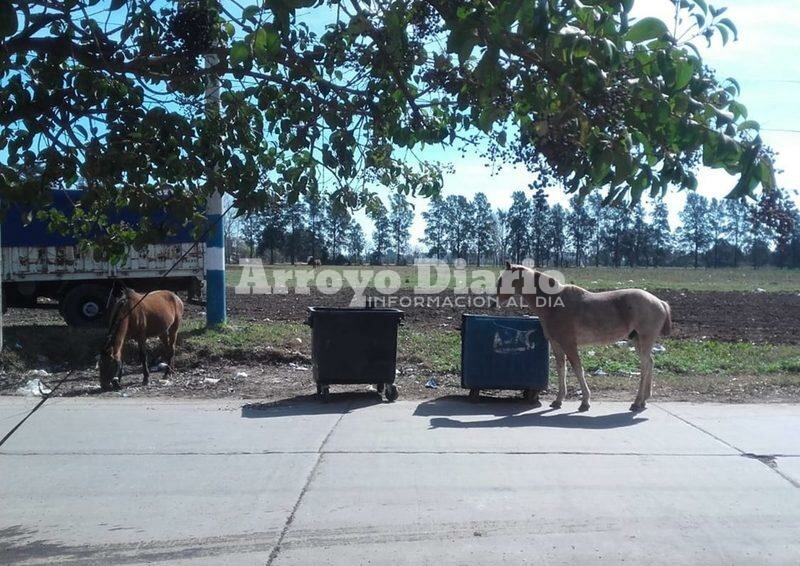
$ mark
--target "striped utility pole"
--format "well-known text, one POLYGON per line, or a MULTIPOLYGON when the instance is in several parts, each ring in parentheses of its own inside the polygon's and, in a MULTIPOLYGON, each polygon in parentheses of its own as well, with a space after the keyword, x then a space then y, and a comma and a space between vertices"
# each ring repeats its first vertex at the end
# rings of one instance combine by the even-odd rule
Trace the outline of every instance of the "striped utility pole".
POLYGON ((4 349, 3 348, 3 326, 4 322, 3 307, 3 299, 4 301, 2 290, 3 269, 2 265, 2 241, 0 238, 0 350, 4 349))
MULTIPOLYGON (((207 326, 216 326, 226 323, 225 267, 224 228, 222 214, 222 207, 223 195, 216 189, 207 201, 206 214, 207 221, 214 227, 209 231, 206 241, 205 260, 206 299, 206 318, 207 326)), ((208 73, 205 96, 206 112, 207 117, 219 116, 220 106, 220 79, 214 73, 208 73)), ((206 69, 215 66, 218 62, 218 57, 214 55, 205 55, 205 62, 206 69)))

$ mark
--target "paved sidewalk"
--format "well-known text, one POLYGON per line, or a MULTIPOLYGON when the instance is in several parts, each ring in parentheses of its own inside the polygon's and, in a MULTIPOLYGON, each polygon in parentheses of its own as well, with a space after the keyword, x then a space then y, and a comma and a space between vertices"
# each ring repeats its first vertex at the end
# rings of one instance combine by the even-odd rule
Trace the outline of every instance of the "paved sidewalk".
MULTIPOLYGON (((367 395, 345 397, 325 405, 306 400, 271 407, 227 401, 51 399, 0 451, 0 564, 47 563, 336 564, 588 564, 800 564, 800 407, 792 405, 739 405, 655 403, 644 414, 629 414, 626 403, 595 403, 588 414, 576 414, 577 401, 558 411, 501 401, 473 405, 460 398, 384 404, 367 395)), ((36 400, 0 397, 0 435, 4 434, 36 400)))

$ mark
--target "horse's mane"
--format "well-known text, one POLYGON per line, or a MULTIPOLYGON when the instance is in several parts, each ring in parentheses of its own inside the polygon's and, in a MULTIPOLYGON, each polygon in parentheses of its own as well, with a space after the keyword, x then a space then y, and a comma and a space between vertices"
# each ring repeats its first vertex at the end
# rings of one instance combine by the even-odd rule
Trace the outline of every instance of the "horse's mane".
POLYGON ((122 295, 115 302, 110 313, 109 322, 106 339, 106 348, 110 344, 118 328, 120 320, 120 314, 124 311, 123 307, 127 306, 131 299, 136 295, 135 291, 123 285, 122 290, 122 295))

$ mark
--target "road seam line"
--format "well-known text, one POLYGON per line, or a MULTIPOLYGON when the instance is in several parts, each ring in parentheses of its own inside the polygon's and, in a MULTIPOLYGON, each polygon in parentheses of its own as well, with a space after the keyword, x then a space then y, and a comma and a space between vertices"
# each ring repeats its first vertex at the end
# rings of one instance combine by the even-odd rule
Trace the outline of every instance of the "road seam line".
MULTIPOLYGON (((662 452, 600 452, 578 451, 517 451, 447 450, 443 451, 427 450, 324 450, 322 454, 345 455, 364 455, 369 454, 392 455, 493 455, 546 456, 550 455, 559 456, 598 456, 621 457, 637 456, 658 457, 741 457, 743 453, 694 453, 662 452)), ((319 450, 268 450, 262 451, 186 452, 52 452, 0 451, 0 456, 37 457, 55 457, 78 456, 103 457, 124 457, 139 456, 143 457, 220 456, 258 456, 281 455, 304 455, 319 454, 319 450)), ((800 458, 798 454, 775 454, 768 457, 781 458, 800 458)))
POLYGON ((271 566, 281 551, 281 546, 299 508, 305 495, 309 489, 312 482, 316 475, 325 454, 323 450, 326 444, 343 418, 350 411, 350 405, 348 405, 333 425, 330 430, 321 443, 317 451, 317 458, 307 478, 291 511, 286 520, 283 528, 272 550, 266 563, 266 566, 271 566))
POLYGON ((800 488, 800 482, 778 468, 777 462, 774 459, 780 455, 763 455, 746 452, 738 447, 683 417, 657 404, 652 404, 656 407, 671 416, 679 420, 730 448, 739 452, 739 456, 758 461, 796 488, 800 488))

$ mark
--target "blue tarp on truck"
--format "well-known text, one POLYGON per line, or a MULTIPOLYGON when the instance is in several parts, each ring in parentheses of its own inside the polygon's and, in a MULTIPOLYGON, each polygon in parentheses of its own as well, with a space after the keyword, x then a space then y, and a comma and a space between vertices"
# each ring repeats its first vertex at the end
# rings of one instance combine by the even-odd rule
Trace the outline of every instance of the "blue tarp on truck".
MULTIPOLYGON (((48 228, 47 224, 36 219, 36 209, 17 204, 11 204, 8 208, 0 230, 0 241, 3 248, 22 246, 38 247, 57 246, 73 246, 77 244, 77 240, 70 236, 52 232, 48 228)), ((50 206, 59 210, 69 217, 82 196, 82 190, 57 190, 52 193, 53 200, 50 206)), ((189 227, 182 229, 174 236, 163 239, 165 244, 190 243, 194 241, 189 227)), ((110 216, 112 223, 123 221, 134 226, 138 224, 140 215, 130 211, 123 211, 110 216)), ((155 222, 168 222, 168 215, 164 213, 158 213, 152 217, 155 222)))
MULTIPOLYGON (((37 307, 40 297, 58 301, 61 313, 70 325, 98 324, 101 320, 115 282, 121 282, 137 290, 168 289, 187 292, 190 297, 199 296, 203 281, 205 262, 205 247, 202 243, 195 245, 190 228, 182 229, 177 235, 139 249, 132 249, 121 262, 113 264, 78 246, 75 238, 51 232, 46 223, 35 219, 37 210, 21 205, 10 205, 2 225, 2 274, 4 307, 37 307)), ((74 191, 54 191, 51 205, 70 217, 83 192, 74 191)), ((129 210, 109 215, 111 223, 123 221, 134 227, 138 226, 140 215, 129 210)), ((167 212, 147 215, 154 222, 171 222, 167 212)))

